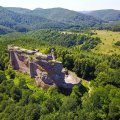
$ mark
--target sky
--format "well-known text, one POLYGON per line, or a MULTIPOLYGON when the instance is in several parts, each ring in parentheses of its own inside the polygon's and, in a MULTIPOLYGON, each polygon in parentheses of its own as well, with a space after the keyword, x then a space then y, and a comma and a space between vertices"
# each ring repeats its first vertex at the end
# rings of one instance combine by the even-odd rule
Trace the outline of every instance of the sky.
POLYGON ((0 0, 0 6, 7 7, 19 7, 31 9, 40 8, 49 8, 60 7, 72 10, 79 11, 87 11, 92 10, 107 9, 115 9, 120 10, 120 0, 0 0))

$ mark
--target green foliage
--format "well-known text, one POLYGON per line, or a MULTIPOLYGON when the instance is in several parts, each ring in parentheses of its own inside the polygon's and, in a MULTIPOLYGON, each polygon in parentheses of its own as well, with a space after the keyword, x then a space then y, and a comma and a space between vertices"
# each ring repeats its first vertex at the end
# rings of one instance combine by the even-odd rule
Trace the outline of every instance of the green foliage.
MULTIPOLYGON (((120 19, 119 21, 117 20, 113 21, 111 21, 107 23, 102 25, 103 26, 97 27, 97 29, 102 30, 109 30, 115 32, 120 32, 120 19)), ((112 15, 111 17, 113 17, 112 15)))
POLYGON ((107 55, 94 53, 90 50, 94 47, 100 42, 99 38, 92 37, 91 33, 87 34, 86 33, 76 34, 67 34, 69 33, 64 34, 56 30, 41 30, 37 31, 32 31, 26 34, 14 33, 8 34, 0 37, 0 43, 0 89, 0 119, 3 120, 7 119, 12 120, 65 120, 119 120, 120 116, 120 81, 119 72, 120 74, 120 56, 116 54, 112 55, 107 55), (83 85, 78 86, 74 86, 71 90, 62 88, 52 87, 47 90, 43 90, 37 87, 35 83, 35 80, 31 78, 27 75, 17 72, 9 68, 9 60, 7 52, 7 45, 12 44, 21 47, 31 49, 36 48, 41 51, 49 53, 50 49, 54 48, 56 52, 56 57, 62 61, 64 67, 65 67, 69 70, 74 71, 78 76, 83 78, 89 80, 89 82, 84 80, 84 83, 82 82, 83 85), (82 50, 81 49, 83 45, 87 45, 86 49, 90 51, 82 50))
POLYGON ((56 45, 67 47, 71 47, 77 45, 82 45, 81 51, 82 50, 90 50, 94 48, 100 43, 101 43, 101 42, 100 38, 96 37, 95 38, 85 34, 67 34, 67 31, 66 34, 63 33, 56 30, 38 30, 36 31, 28 32, 27 35, 33 37, 31 38, 36 39, 40 41, 43 40, 47 42, 52 46, 53 44, 56 45))
POLYGON ((95 65, 94 61, 88 59, 84 59, 78 60, 76 58, 75 64, 74 62, 75 65, 73 69, 77 74, 79 76, 80 76, 85 79, 88 78, 94 78, 95 65))
POLYGON ((13 69, 9 68, 5 71, 6 76, 9 76, 10 79, 14 79, 15 77, 15 71, 13 69))
POLYGON ((0 18, 1 16, 0 23, 0 33, 3 34, 4 34, 15 31, 20 32, 26 32, 31 30, 40 29, 47 29, 45 28, 52 29, 78 29, 92 27, 98 25, 100 25, 102 21, 95 18, 91 16, 85 15, 78 12, 73 11, 61 8, 45 9, 39 9, 31 10, 19 8, 10 8, 0 7, 0 18))
MULTIPOLYGON (((115 115, 115 113, 111 114, 112 113, 108 110, 110 110, 110 106, 109 105, 111 105, 113 103, 114 99, 118 100, 119 99, 117 95, 117 93, 118 95, 120 91, 119 88, 116 88, 112 86, 107 85, 109 86, 107 86, 103 88, 104 87, 99 87, 93 90, 93 91, 90 96, 89 98, 88 95, 85 95, 82 100, 83 104, 83 107, 86 112, 84 113, 82 113, 86 116, 86 120, 91 118, 89 118, 93 113, 94 117, 94 118, 99 119, 112 119, 110 118, 114 119, 116 118, 118 120, 119 118, 118 119, 119 115, 118 115, 120 110, 118 107, 118 112, 117 110, 115 115)), ((116 108, 112 106, 111 106, 111 107, 116 108)), ((116 103, 117 105, 117 102, 116 103)))
POLYGON ((0 69, 0 82, 1 84, 3 80, 6 80, 6 77, 4 71, 1 71, 0 69))
POLYGON ((93 11, 89 13, 88 14, 101 19, 108 22, 116 21, 120 21, 120 15, 119 17, 120 11, 118 10, 106 9, 108 10, 101 10, 93 11))
POLYGON ((120 46, 120 41, 118 41, 114 44, 117 46, 120 46))
POLYGON ((77 106, 77 103, 76 98, 68 97, 69 98, 65 98, 63 103, 61 107, 61 110, 60 111, 64 113, 65 112, 74 111, 77 106))
POLYGON ((87 27, 92 26, 93 26, 97 24, 100 24, 101 22, 101 20, 96 19, 93 17, 82 14, 74 11, 61 8, 53 8, 51 9, 36 9, 30 12, 29 14, 36 15, 47 18, 48 19, 59 22, 68 24, 68 23, 74 28, 79 28, 79 27, 83 28, 89 26, 87 27))
POLYGON ((11 94, 11 96, 13 99, 14 100, 17 102, 19 102, 19 101, 21 98, 21 90, 17 87, 13 87, 10 92, 11 94))
POLYGON ((101 44, 101 42, 100 38, 96 37, 97 38, 92 38, 85 42, 81 48, 81 50, 89 50, 95 48, 100 42, 101 44))

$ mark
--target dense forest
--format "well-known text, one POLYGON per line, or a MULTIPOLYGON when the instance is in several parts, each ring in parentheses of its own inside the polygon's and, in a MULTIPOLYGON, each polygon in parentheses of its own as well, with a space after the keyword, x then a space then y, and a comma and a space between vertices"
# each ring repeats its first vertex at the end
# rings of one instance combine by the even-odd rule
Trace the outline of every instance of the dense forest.
POLYGON ((61 8, 42 9, 28 10, 29 9, 18 8, 0 7, 0 18, 1 16, 0 23, 0 32, 1 34, 5 34, 11 32, 17 31, 18 32, 25 32, 33 30, 42 29, 47 29, 45 28, 54 29, 80 29, 97 26, 101 24, 102 22, 102 20, 97 19, 91 16, 83 14, 78 12, 65 9, 61 8))
POLYGON ((106 9, 102 10, 90 11, 87 13, 85 13, 92 16, 103 20, 107 22, 120 21, 120 10, 109 9, 106 9))
POLYGON ((85 13, 76 11, 74 11, 62 8, 53 8, 47 9, 37 8, 33 10, 23 8, 11 7, 1 7, 0 5, 0 34, 5 34, 13 32, 26 32, 34 30, 45 29, 50 29, 69 30, 73 31, 74 30, 82 30, 87 28, 94 29, 104 29, 114 31, 120 31, 120 11, 118 10, 110 10, 112 9, 105 10, 89 11, 85 13))
POLYGON ((103 29, 107 30, 116 31, 120 31, 120 10, 108 9, 104 9, 106 10, 103 10, 89 11, 84 14, 89 15, 95 17, 95 18, 100 19, 104 21, 103 24, 96 28, 98 29, 102 29, 103 31, 103 29))
MULTIPOLYGON (((103 54, 92 52, 99 44, 103 44, 101 38, 96 36, 96 32, 90 31, 74 32, 70 32, 55 30, 45 29, 47 30, 39 30, 33 31, 26 33, 11 33, 4 35, 0 35, 0 98, 0 119, 3 120, 67 120, 119 120, 120 116, 120 54, 103 54), (27 75, 21 73, 14 70, 10 67, 7 45, 11 44, 25 48, 30 49, 36 48, 40 50, 40 52, 49 53, 50 49, 54 47, 57 60, 62 62, 64 67, 71 71, 76 72, 77 76, 81 78, 81 87, 75 86, 70 90, 63 89, 56 87, 50 87, 47 91, 37 87, 34 80, 27 75)), ((119 41, 112 45, 118 49, 119 45, 119 41)))
POLYGON ((120 30, 120 21, 116 22, 114 22, 107 24, 106 24, 101 27, 99 27, 99 29, 103 29, 110 30, 115 32, 119 32, 120 30))

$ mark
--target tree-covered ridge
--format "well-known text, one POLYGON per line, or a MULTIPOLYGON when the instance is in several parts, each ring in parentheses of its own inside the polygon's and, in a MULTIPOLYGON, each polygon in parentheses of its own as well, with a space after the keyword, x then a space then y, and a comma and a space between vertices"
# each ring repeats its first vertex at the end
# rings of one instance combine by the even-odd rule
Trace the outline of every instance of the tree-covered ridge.
POLYGON ((90 15, 96 18, 100 19, 104 21, 103 24, 98 27, 98 29, 104 30, 103 29, 114 31, 120 31, 120 10, 106 9, 104 10, 99 10, 93 11, 89 11, 84 14, 89 15, 90 15))
POLYGON ((0 25, 0 34, 5 34, 9 33, 14 32, 14 30, 9 28, 10 27, 6 27, 2 25, 0 25))
POLYGON ((87 14, 97 18, 99 18, 107 22, 120 21, 120 10, 106 9, 104 10, 99 10, 88 12, 87 14))
POLYGON ((45 18, 39 16, 27 15, 22 14, 18 13, 16 13, 5 8, 1 7, 0 8, 0 17, 1 17, 0 21, 0 25, 1 25, 7 28, 11 29, 11 31, 26 32, 30 30, 44 28, 64 28, 69 27, 63 23, 61 23, 49 20, 45 18))
POLYGON ((36 31, 25 34, 19 33, 12 33, 7 35, 1 36, 0 41, 0 85, 0 119, 17 120, 24 120, 22 119, 31 120, 90 120, 119 120, 120 116, 120 79, 119 75, 120 71, 120 55, 114 54, 108 55, 110 54, 100 54, 94 53, 90 51, 83 50, 76 44, 70 47, 65 45, 60 43, 64 42, 66 42, 74 37, 75 40, 83 36, 90 38, 88 40, 94 37, 89 34, 83 34, 78 35, 72 34, 73 35, 68 34, 64 34, 57 31, 47 30, 45 31, 43 30, 38 32, 36 31), (9 65, 9 60, 7 52, 7 44, 12 44, 30 49, 36 48, 43 52, 49 52, 50 49, 53 48, 56 50, 56 55, 57 59, 61 60, 64 66, 65 67, 73 71, 80 77, 88 80, 86 82, 88 86, 86 89, 85 86, 81 86, 81 88, 75 87, 71 90, 71 94, 67 94, 66 90, 58 88, 51 88, 47 91, 39 89, 35 85, 34 80, 23 74, 17 72, 8 67, 9 65), (63 41, 57 43, 57 39, 59 41, 60 37, 65 36, 61 40, 64 38, 63 41), (52 44, 52 34, 55 40, 52 44), (39 35, 38 33, 42 33, 39 35))
POLYGON ((102 22, 100 19, 95 19, 94 17, 90 16, 74 11, 62 8, 53 8, 47 9, 37 8, 33 10, 30 10, 22 8, 16 8, 12 7, 14 8, 7 8, 7 9, 17 13, 21 13, 25 14, 25 13, 27 14, 34 15, 42 17, 55 21, 64 23, 74 25, 80 25, 82 23, 86 23, 81 26, 88 26, 90 22, 90 26, 94 26, 96 23, 99 24, 102 22))
POLYGON ((120 32, 120 21, 116 21, 118 22, 113 22, 108 24, 104 24, 100 27, 99 28, 99 29, 103 30, 101 29, 110 30, 114 32, 120 32))
POLYGON ((11 31, 26 32, 32 30, 46 28, 63 29, 70 29, 68 28, 75 29, 79 29, 83 28, 92 27, 98 25, 100 25, 102 21, 90 16, 86 15, 73 11, 72 11, 65 9, 60 8, 48 9, 42 9, 30 10, 19 8, 10 8, 0 7, 0 25, 0 29, 4 28, 2 26, 6 27, 6 30, 2 29, 4 30, 0 33, 1 34, 8 32, 7 29, 11 29, 11 31))
POLYGON ((57 8, 45 9, 39 8, 32 10, 27 9, 23 8, 5 7, 0 7, 0 18, 1 16, 0 25, 0 34, 5 34, 7 33, 16 31, 21 32, 27 32, 31 30, 42 29, 63 29, 83 29, 96 27, 99 29, 106 29, 114 31, 120 31, 119 22, 119 16, 120 12, 117 10, 102 10, 90 12, 87 13, 89 14, 83 14, 83 13, 70 10, 61 8, 57 8))
POLYGON ((27 14, 33 14, 39 16, 44 17, 48 19, 60 22, 69 24, 78 26, 85 27, 90 26, 88 27, 92 26, 91 27, 96 25, 97 24, 101 24, 102 21, 99 19, 95 19, 95 18, 91 16, 85 15, 81 13, 74 11, 61 8, 53 8, 49 9, 36 9, 30 12, 30 13, 28 12, 27 14))
POLYGON ((47 42, 52 45, 54 44, 57 45, 66 47, 70 47, 78 45, 82 45, 81 50, 89 50, 95 48, 100 42, 101 44, 101 42, 100 38, 96 37, 91 37, 90 35, 86 34, 76 34, 78 33, 68 34, 66 31, 65 33, 61 31, 49 30, 38 30, 36 31, 28 32, 27 35, 32 37, 33 38, 38 39, 36 40, 41 40, 47 42))
POLYGON ((22 13, 23 14, 31 11, 29 10, 31 9, 17 7, 5 7, 9 10, 17 13, 22 13))

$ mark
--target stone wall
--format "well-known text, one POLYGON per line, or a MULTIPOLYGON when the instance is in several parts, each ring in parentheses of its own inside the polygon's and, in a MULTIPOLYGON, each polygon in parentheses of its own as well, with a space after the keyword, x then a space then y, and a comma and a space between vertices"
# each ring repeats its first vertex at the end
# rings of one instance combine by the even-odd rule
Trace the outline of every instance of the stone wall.
POLYGON ((19 70, 19 63, 18 62, 14 51, 9 51, 10 59, 10 63, 13 68, 13 69, 18 70, 19 70))
POLYGON ((8 49, 10 57, 10 62, 13 69, 21 71, 28 74, 33 78, 35 78, 37 85, 44 88, 47 88, 53 85, 56 85, 60 87, 70 88, 74 86, 74 85, 78 85, 80 84, 80 80, 76 77, 75 75, 73 80, 73 76, 69 73, 64 72, 63 69, 64 69, 61 62, 55 60, 55 56, 54 59, 52 56, 54 55, 50 54, 46 55, 38 52, 39 51, 33 51, 21 48, 14 46, 8 46, 8 49))

